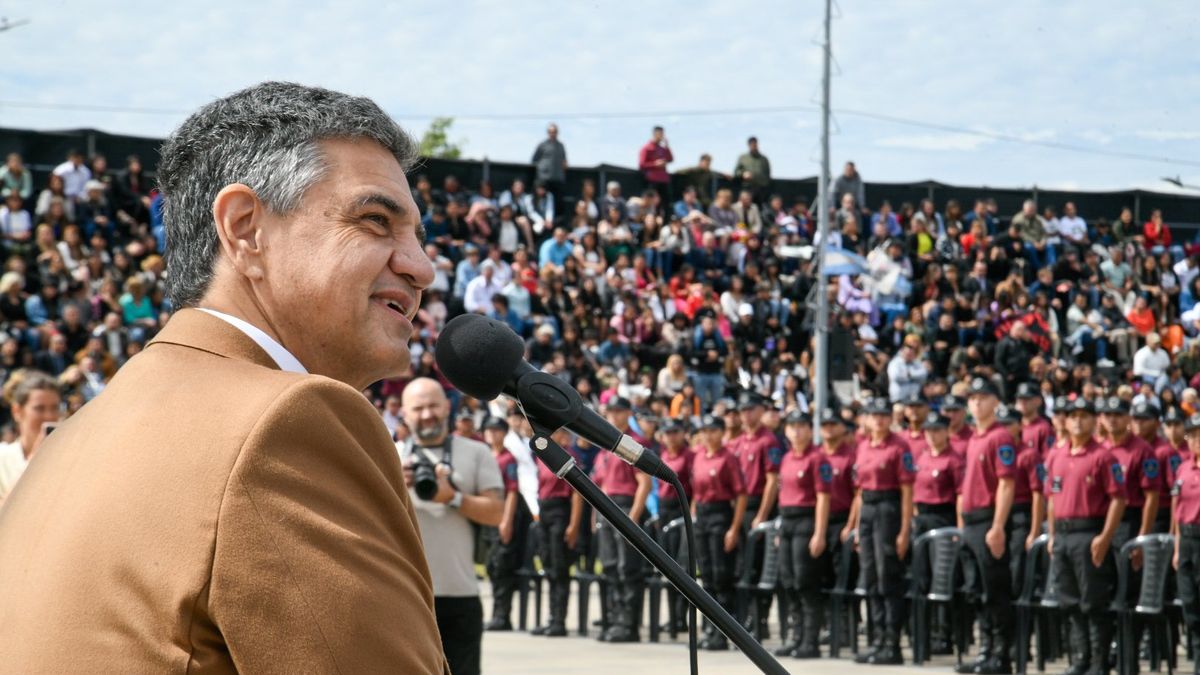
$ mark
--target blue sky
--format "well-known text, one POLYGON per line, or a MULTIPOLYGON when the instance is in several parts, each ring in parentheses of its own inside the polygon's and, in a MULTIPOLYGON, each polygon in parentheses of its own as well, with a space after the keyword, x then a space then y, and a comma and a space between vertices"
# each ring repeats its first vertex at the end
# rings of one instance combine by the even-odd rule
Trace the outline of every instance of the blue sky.
MULTIPOLYGON (((819 102, 821 2, 530 2, 523 0, 441 3, 344 0, 334 3, 240 1, 95 3, 70 0, 0 1, 0 16, 32 19, 32 23, 0 34, 0 126, 48 129, 86 127, 151 136, 165 135, 199 104, 264 79, 288 79, 371 96, 416 134, 437 114, 459 115, 451 136, 464 140, 467 157, 526 161, 551 118, 539 114, 683 111, 812 106, 819 102), (165 113, 35 109, 2 102, 153 108, 165 113), (529 114, 533 119, 478 119, 471 116, 529 114)), ((1194 2, 870 1, 842 0, 833 28, 837 70, 832 86, 837 128, 832 140, 834 168, 853 158, 867 180, 907 181, 931 178, 958 184, 1104 189, 1132 187, 1171 190, 1159 177, 1181 175, 1185 183, 1200 185, 1200 4, 1194 2), (983 136, 866 118, 849 111, 862 111, 947 127, 1159 159, 1122 158, 1006 142, 983 136)), ((572 164, 632 164, 653 123, 664 124, 680 169, 708 151, 719 169, 729 172, 748 135, 755 134, 779 177, 812 176, 817 171, 819 119, 816 110, 781 113, 556 118, 572 164)))

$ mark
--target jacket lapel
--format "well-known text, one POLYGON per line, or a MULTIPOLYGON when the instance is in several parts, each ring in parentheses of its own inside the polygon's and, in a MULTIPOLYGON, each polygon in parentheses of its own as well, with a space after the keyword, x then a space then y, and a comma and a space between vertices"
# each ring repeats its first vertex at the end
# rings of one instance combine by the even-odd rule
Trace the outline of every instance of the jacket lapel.
POLYGON ((250 337, 223 319, 193 308, 185 308, 174 313, 162 330, 146 347, 152 346, 157 343, 172 344, 201 350, 223 357, 246 361, 271 369, 279 369, 273 358, 250 337))

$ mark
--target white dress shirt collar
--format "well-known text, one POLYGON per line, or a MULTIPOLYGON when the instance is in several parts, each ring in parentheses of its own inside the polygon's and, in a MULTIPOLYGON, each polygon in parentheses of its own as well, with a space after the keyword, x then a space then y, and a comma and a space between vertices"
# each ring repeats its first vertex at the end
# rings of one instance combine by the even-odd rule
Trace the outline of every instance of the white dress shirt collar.
POLYGON ((281 370, 295 373, 308 374, 308 372, 295 356, 262 330, 240 318, 207 308, 198 308, 200 310, 224 320, 248 336, 272 358, 281 370))

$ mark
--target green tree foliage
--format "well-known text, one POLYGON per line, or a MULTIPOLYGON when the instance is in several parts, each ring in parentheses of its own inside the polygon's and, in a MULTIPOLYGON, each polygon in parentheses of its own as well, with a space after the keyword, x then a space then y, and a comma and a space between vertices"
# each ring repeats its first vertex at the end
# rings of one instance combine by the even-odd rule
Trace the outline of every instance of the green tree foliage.
POLYGON ((424 157, 443 159, 459 159, 462 154, 462 150, 465 140, 451 142, 448 137, 448 133, 454 121, 454 117, 437 117, 432 120, 429 127, 424 133, 420 142, 419 154, 424 157))

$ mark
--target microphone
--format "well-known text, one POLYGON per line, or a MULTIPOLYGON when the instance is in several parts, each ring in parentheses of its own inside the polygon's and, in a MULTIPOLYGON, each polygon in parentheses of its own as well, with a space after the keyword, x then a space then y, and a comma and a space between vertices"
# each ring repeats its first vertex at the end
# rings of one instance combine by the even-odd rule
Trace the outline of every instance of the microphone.
POLYGON ((442 374, 459 390, 479 400, 491 400, 503 394, 517 401, 530 419, 552 429, 563 427, 614 454, 641 471, 668 482, 676 478, 675 474, 657 455, 614 427, 605 419, 584 404, 578 392, 561 379, 536 369, 524 359, 525 344, 507 324, 471 312, 452 319, 439 335, 435 349, 436 362, 442 374))

